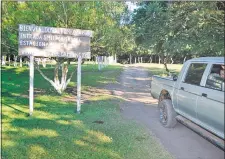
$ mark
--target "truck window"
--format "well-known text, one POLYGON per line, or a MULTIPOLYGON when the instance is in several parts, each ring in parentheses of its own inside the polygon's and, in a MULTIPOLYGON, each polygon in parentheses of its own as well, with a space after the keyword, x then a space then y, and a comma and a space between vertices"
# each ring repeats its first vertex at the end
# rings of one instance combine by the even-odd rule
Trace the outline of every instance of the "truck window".
POLYGON ((224 65, 214 64, 211 69, 211 71, 208 77, 207 78, 206 85, 205 87, 212 89, 214 89, 222 91, 223 90, 224 92, 224 89, 222 89, 224 86, 224 81, 225 77, 224 75, 225 69, 224 65))
POLYGON ((207 65, 208 64, 198 63, 192 63, 189 67, 187 74, 186 72, 186 77, 184 81, 186 83, 196 85, 200 85, 200 84, 202 77, 203 74, 207 65))

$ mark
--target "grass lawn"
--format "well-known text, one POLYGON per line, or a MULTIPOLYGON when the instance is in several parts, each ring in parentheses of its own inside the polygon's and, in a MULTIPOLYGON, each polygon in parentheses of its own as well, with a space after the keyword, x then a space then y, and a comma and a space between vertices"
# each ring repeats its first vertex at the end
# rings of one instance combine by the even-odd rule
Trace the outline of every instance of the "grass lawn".
MULTIPOLYGON (((167 76, 167 73, 163 64, 148 63, 145 63, 141 64, 137 64, 144 67, 148 69, 149 70, 151 75, 154 75, 167 76)), ((181 64, 167 64, 167 66, 171 73, 172 72, 173 72, 178 75, 180 71, 181 70, 183 65, 181 64)))
MULTIPOLYGON (((145 128, 132 121, 123 119, 120 113, 119 104, 120 100, 110 95, 98 95, 91 98, 81 106, 82 114, 73 113, 76 108, 76 102, 67 101, 62 99, 69 96, 72 98, 76 97, 68 91, 61 96, 57 94, 47 81, 36 71, 34 81, 35 89, 34 112, 32 117, 27 117, 29 101, 28 99, 29 79, 29 71, 27 67, 22 68, 2 67, 2 102, 2 159, 94 159, 118 159, 122 158, 133 159, 162 159, 173 158, 168 152, 164 150, 157 140, 148 133, 145 128)), ((108 83, 116 82, 116 78, 120 73, 122 69, 121 65, 109 66, 100 71, 97 70, 97 65, 82 65, 82 90, 103 86, 108 83)), ((48 77, 53 78, 53 68, 41 68, 48 77)), ((76 75, 75 73, 69 88, 76 86, 76 75)), ((69 73, 73 70, 75 70, 75 66, 69 67, 69 73)))
MULTIPOLYGON (((167 76, 167 73, 163 64, 150 64, 149 67, 149 69, 151 73, 152 74, 154 75, 167 76)), ((168 64, 167 66, 171 73, 172 72, 173 72, 178 75, 183 65, 181 64, 168 64)))

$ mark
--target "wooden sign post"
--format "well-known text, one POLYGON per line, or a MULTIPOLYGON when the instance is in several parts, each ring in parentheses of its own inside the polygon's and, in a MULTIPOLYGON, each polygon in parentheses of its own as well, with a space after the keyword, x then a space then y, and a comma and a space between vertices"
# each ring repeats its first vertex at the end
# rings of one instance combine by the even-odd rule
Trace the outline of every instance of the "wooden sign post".
POLYGON ((81 69, 82 57, 80 56, 78 56, 78 60, 77 73, 77 112, 79 115, 81 108, 81 69))
POLYGON ((30 76, 28 77, 30 77, 29 81, 30 79, 29 92, 29 115, 31 116, 33 113, 33 104, 34 98, 33 100, 34 94, 34 56, 30 56, 30 66, 29 64, 30 70, 30 76))
POLYGON ((60 28, 40 26, 33 25, 19 24, 19 47, 18 51, 20 56, 30 56, 30 61, 29 65, 30 69, 30 76, 29 99, 29 115, 33 114, 34 89, 34 57, 55 57, 74 58, 78 58, 77 79, 77 113, 80 113, 81 109, 81 66, 82 58, 91 59, 90 46, 90 38, 93 32, 89 30, 72 29, 66 28, 60 28))

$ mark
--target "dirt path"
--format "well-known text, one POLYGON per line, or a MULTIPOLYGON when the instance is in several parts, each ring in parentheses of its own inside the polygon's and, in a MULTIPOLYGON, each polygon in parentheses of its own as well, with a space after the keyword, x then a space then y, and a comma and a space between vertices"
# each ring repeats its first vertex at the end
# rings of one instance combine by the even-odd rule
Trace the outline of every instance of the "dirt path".
POLYGON ((126 65, 121 75, 119 80, 119 84, 115 84, 107 86, 107 89, 113 92, 113 94, 117 95, 125 99, 127 101, 121 104, 121 111, 124 117, 131 120, 135 120, 146 127, 158 138, 161 143, 175 158, 180 159, 224 159, 224 151, 218 148, 191 130, 179 123, 173 129, 169 129, 165 128, 160 125, 158 117, 157 104, 157 100, 153 99, 150 94, 150 79, 148 73, 144 68, 130 65, 126 65))

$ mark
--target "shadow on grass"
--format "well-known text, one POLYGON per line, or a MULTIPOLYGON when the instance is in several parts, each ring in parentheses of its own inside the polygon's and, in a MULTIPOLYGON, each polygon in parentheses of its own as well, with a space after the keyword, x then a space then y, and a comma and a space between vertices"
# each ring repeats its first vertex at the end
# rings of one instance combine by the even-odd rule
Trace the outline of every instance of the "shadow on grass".
POLYGON ((19 113, 27 114, 27 113, 20 110, 10 105, 3 103, 1 104, 3 105, 13 109, 19 113))
MULTIPOLYGON (((29 100, 28 98, 29 92, 28 90, 29 84, 28 68, 23 71, 18 71, 19 68, 4 68, 2 74, 2 124, 2 158, 50 158, 55 159, 60 158, 97 158, 122 158, 118 147, 112 141, 110 136, 109 125, 105 125, 111 123, 110 118, 117 115, 115 110, 118 109, 106 100, 88 101, 90 102, 82 105, 82 111, 79 115, 75 113, 76 107, 76 103, 72 102, 63 102, 60 98, 51 87, 49 83, 44 80, 36 70, 34 79, 35 87, 34 112, 33 117, 27 117, 29 100), (104 124, 92 123, 97 120, 103 120, 104 124)), ((114 80, 110 77, 104 77, 104 71, 94 73, 95 78, 84 80, 82 85, 90 86, 91 80, 97 86, 100 80, 106 81, 114 80)), ((53 77, 53 68, 43 69, 43 70, 48 77, 53 77)), ((88 78, 92 76, 86 68, 86 77, 88 78)), ((105 71, 110 73, 111 75, 112 71, 106 69, 105 71)), ((73 80, 76 80, 76 75, 74 75, 73 80)))
MULTIPOLYGON (((3 122, 2 154, 3 158, 14 158, 16 154, 18 158, 36 158, 32 154, 39 158, 105 158, 121 158, 119 154, 119 149, 111 145, 112 141, 110 136, 106 135, 109 132, 97 131, 106 125, 94 124, 93 121, 101 119, 109 123, 109 117, 102 115, 105 113, 115 115, 114 113, 115 107, 109 108, 106 100, 93 101, 90 105, 83 104, 82 107, 84 113, 78 114, 73 113, 74 105, 67 104, 63 104, 59 102, 48 102, 39 100, 38 102, 45 106, 36 108, 36 112, 33 117, 19 118, 16 117, 7 123, 3 122), (10 127, 15 131, 10 131, 10 127)), ((16 113, 24 113, 10 106, 16 113)), ((6 120, 10 118, 5 114, 3 120, 6 120)), ((3 103, 3 107, 8 106, 3 103)))
MULTIPOLYGON (((26 89, 22 94, 23 86, 23 81, 28 81, 28 76, 24 77, 20 74, 16 75, 11 72, 5 72, 5 75, 13 75, 12 81, 8 81, 5 77, 3 102, 2 113, 3 118, 2 131, 2 158, 27 158, 32 159, 36 158, 51 159, 59 159, 63 158, 67 159, 114 159, 127 158, 131 159, 142 158, 142 159, 153 158, 161 159, 166 158, 171 158, 166 153, 159 148, 157 142, 153 141, 149 135, 134 122, 122 119, 117 101, 109 95, 105 97, 102 95, 92 99, 88 99, 88 103, 82 104, 81 114, 74 113, 76 106, 76 102, 67 102, 60 99, 65 95, 59 96, 48 90, 50 86, 39 74, 35 74, 35 88, 40 91, 35 98, 34 113, 32 117, 26 117, 23 112, 27 112, 28 108, 28 92, 26 89), (101 121, 102 125, 94 121, 101 121), (10 92, 9 89, 8 84, 10 84, 10 92), (15 86, 20 84, 20 87, 15 86), (151 151, 148 150, 150 146, 151 151)), ((91 82, 98 84, 97 81, 112 81, 112 78, 119 72, 115 73, 109 72, 105 79, 106 71, 92 73, 88 72, 84 74, 83 78, 95 77, 82 82, 89 87, 91 82)), ((50 76, 54 73, 49 70, 44 70, 50 76)), ((129 102, 136 102, 132 98, 129 102)), ((93 94, 96 92, 87 92, 93 94)))

